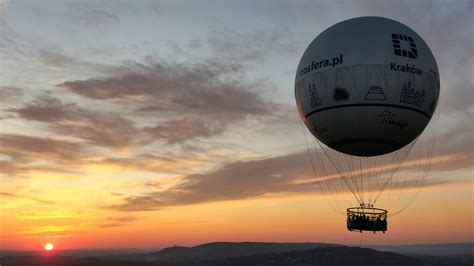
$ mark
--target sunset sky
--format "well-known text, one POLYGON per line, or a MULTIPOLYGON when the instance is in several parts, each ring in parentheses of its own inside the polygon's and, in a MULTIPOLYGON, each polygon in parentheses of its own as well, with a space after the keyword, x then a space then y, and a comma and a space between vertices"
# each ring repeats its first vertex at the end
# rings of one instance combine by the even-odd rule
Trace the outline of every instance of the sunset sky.
POLYGON ((396 244, 462 242, 473 241, 474 86, 473 76, 474 54, 474 5, 473 1, 209 1, 32 1, 0 0, 0 249, 40 249, 49 241, 58 249, 93 248, 157 248, 174 245, 194 245, 215 241, 323 242, 359 244, 362 235, 345 230, 345 216, 334 211, 329 201, 347 200, 357 205, 350 195, 324 195, 313 181, 314 175, 306 150, 305 137, 294 99, 294 78, 299 60, 308 44, 326 28, 345 19, 367 15, 388 17, 408 25, 426 41, 438 62, 441 84, 437 138, 432 169, 418 197, 403 213, 391 217, 387 234, 364 234, 362 244, 396 244))

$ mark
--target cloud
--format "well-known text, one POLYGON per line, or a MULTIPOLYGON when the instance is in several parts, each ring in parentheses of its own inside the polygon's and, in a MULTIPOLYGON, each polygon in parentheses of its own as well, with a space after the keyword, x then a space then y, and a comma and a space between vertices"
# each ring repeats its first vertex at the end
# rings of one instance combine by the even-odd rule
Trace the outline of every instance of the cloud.
POLYGON ((270 55, 277 55, 283 53, 292 53, 297 49, 294 41, 288 39, 288 32, 284 29, 265 31, 238 32, 230 28, 221 28, 213 31, 205 41, 195 41, 190 44, 198 47, 205 43, 210 48, 212 52, 230 60, 234 60, 238 62, 255 62, 264 59, 268 59, 270 55))
POLYGON ((53 201, 45 200, 36 197, 30 196, 20 195, 18 194, 7 192, 0 192, 0 196, 13 198, 26 199, 32 200, 42 204, 46 204, 50 205, 55 203, 53 201))
POLYGON ((10 106, 14 106, 21 98, 24 94, 22 89, 14 86, 0 86, 0 99, 1 104, 0 109, 2 112, 0 115, 0 121, 4 119, 13 118, 13 116, 7 112, 5 112, 10 106))
MULTIPOLYGON (((4 57, 2 62, 5 67, 13 68, 9 71, 13 71, 19 64, 23 64, 22 71, 31 78, 31 75, 39 71, 43 74, 42 69, 38 70, 38 65, 45 67, 49 70, 63 70, 63 74, 67 71, 74 74, 82 73, 86 74, 106 72, 110 70, 110 66, 101 62, 88 59, 84 59, 88 56, 73 56, 81 53, 76 50, 71 50, 71 47, 61 46, 62 41, 52 41, 42 36, 35 36, 26 34, 18 28, 11 25, 12 23, 2 17, 0 20, 0 54, 4 57)), ((62 15, 66 21, 71 21, 71 15, 62 15)), ((92 51, 88 51, 89 59, 92 51)), ((21 74, 14 70, 15 75, 21 74)))
MULTIPOLYGON (((101 166, 106 168, 117 169, 122 172, 125 171, 145 171, 159 173, 182 175, 198 168, 204 164, 221 160, 223 156, 231 154, 231 153, 224 155, 220 153, 213 154, 209 153, 203 155, 201 154, 196 155, 191 149, 184 149, 181 155, 176 152, 176 147, 172 147, 168 150, 162 147, 161 155, 156 155, 147 153, 137 154, 127 157, 116 157, 94 158, 83 160, 80 163, 84 165, 101 166)), ((162 185, 162 183, 151 182, 147 182, 147 187, 157 187, 162 185)), ((238 157, 237 153, 230 156, 238 157)))
POLYGON ((26 135, 6 134, 0 134, 0 153, 5 155, 16 161, 28 161, 49 160, 53 160, 59 162, 67 161, 81 158, 85 154, 86 150, 84 146, 81 143, 55 139, 51 138, 30 136, 26 135))
POLYGON ((102 27, 111 23, 120 23, 120 17, 114 13, 106 10, 87 7, 83 7, 78 9, 77 8, 77 13, 75 16, 82 24, 90 28, 98 28, 102 27))
POLYGON ((208 138, 221 133, 233 123, 242 122, 249 116, 258 117, 270 116, 278 112, 280 105, 265 98, 261 92, 235 78, 241 66, 218 62, 214 60, 207 60, 196 63, 158 62, 154 59, 148 58, 145 63, 130 61, 124 65, 116 68, 116 74, 108 77, 69 81, 57 85, 59 87, 84 97, 97 100, 110 101, 123 105, 134 106, 136 111, 134 115, 153 117, 159 116, 167 119, 154 125, 147 125, 142 131, 150 135, 151 139, 160 138, 169 143, 179 143, 200 138, 208 138))
POLYGON ((5 103, 13 100, 23 95, 23 91, 21 88, 13 86, 0 86, 0 99, 2 99, 2 102, 5 103))
MULTIPOLYGON (((186 205, 218 201, 238 200, 275 194, 286 194, 311 192, 318 193, 326 186, 341 186, 335 191, 348 192, 339 176, 334 170, 328 169, 326 173, 318 172, 319 176, 312 171, 307 152, 302 152, 271 158, 249 161, 238 161, 227 164, 216 170, 203 174, 193 174, 185 176, 176 184, 167 188, 161 188, 157 186, 159 190, 146 193, 142 195, 125 197, 122 203, 110 207, 123 211, 150 211, 170 206, 186 205)), ((433 186, 456 181, 450 180, 429 180, 425 182, 418 180, 414 181, 403 178, 393 181, 391 185, 398 189, 413 188, 423 186, 433 186)), ((457 154, 436 157, 433 162, 438 169, 449 168, 453 162, 458 164, 458 169, 470 167, 470 163, 462 158, 457 154)), ((416 168, 429 161, 414 158, 404 164, 401 169, 408 170, 416 168)))
POLYGON ((90 61, 81 59, 77 57, 70 56, 63 52, 58 48, 54 47, 54 45, 49 46, 43 45, 46 47, 38 48, 33 54, 32 52, 32 57, 35 58, 44 66, 51 69, 63 69, 75 71, 99 73, 108 71, 110 67, 104 64, 92 62, 90 61))
MULTIPOLYGON (((289 181, 296 177, 300 177, 310 173, 309 167, 296 167, 301 166, 301 160, 306 161, 303 154, 297 154, 255 161, 241 162, 236 162, 228 164, 215 171, 205 174, 194 174, 184 177, 179 184, 163 191, 154 192, 140 196, 126 197, 124 203, 113 207, 120 210, 129 211, 156 210, 155 209, 168 206, 193 204, 202 202, 215 201, 238 199, 260 196, 270 192, 295 190, 297 188, 288 185, 289 181)), ((299 189, 305 189, 303 186, 299 189)))
POLYGON ((6 111, 15 113, 21 118, 28 120, 50 123, 50 128, 61 134, 77 137, 99 146, 115 149, 119 149, 129 147, 133 145, 135 141, 135 137, 138 131, 133 122, 114 113, 103 111, 95 111, 87 110, 74 103, 65 103, 57 98, 43 95, 34 101, 20 108, 11 108, 6 111))
POLYGON ((0 176, 11 177, 27 177, 31 174, 46 173, 58 173, 65 174, 77 172, 73 164, 78 162, 92 155, 88 149, 82 143, 56 139, 47 137, 40 137, 24 135, 10 134, 0 134, 0 155, 5 158, 0 160, 0 176))
POLYGON ((169 144, 178 143, 199 138, 208 138, 212 136, 222 132, 225 127, 224 123, 221 121, 213 121, 186 119, 180 119, 165 122, 157 126, 153 127, 146 127, 145 131, 149 133, 150 135, 165 139, 169 144))
POLYGON ((32 165, 27 165, 32 161, 20 161, 11 160, 7 161, 0 161, 0 175, 8 176, 13 177, 13 176, 18 177, 34 173, 56 173, 65 174, 78 173, 74 169, 70 169, 70 167, 59 166, 55 165, 42 165, 38 166, 32 165))
POLYGON ((106 228, 117 227, 127 225, 131 223, 132 222, 137 220, 137 218, 132 216, 123 216, 119 217, 107 217, 103 222, 98 224, 97 226, 102 228, 106 228))
MULTIPOLYGON (((76 167, 89 164, 96 165, 105 165, 122 169, 158 172, 165 170, 178 173, 202 163, 207 159, 200 159, 196 152, 200 153, 205 150, 201 145, 197 151, 195 141, 199 139, 208 139, 223 132, 229 127, 239 122, 244 123, 247 116, 260 118, 274 114, 270 112, 268 104, 260 102, 264 106, 253 108, 251 101, 259 101, 260 96, 257 92, 241 91, 236 89, 228 96, 236 101, 231 110, 221 110, 217 107, 202 106, 195 109, 185 106, 191 104, 182 99, 174 108, 157 111, 141 111, 131 114, 131 118, 123 118, 119 112, 123 112, 123 107, 117 110, 112 109, 108 111, 101 109, 100 105, 85 107, 82 101, 72 102, 54 97, 54 93, 42 94, 30 102, 18 107, 12 107, 5 109, 6 113, 13 114, 17 118, 29 121, 41 122, 43 127, 57 134, 77 139, 77 152, 64 152, 72 148, 63 149, 57 153, 74 154, 79 152, 80 156, 60 159, 47 156, 38 156, 26 145, 19 147, 20 143, 37 140, 24 137, 14 136, 5 137, 4 142, 10 143, 1 150, 10 157, 17 156, 20 160, 3 162, 0 166, 10 175, 28 174, 34 172, 45 172, 64 173, 77 172, 76 167), (113 150, 132 149, 134 157, 121 157, 111 156, 91 158, 100 155, 96 147, 103 147, 113 150), (149 149, 154 141, 159 141, 163 144, 173 144, 169 147, 162 146, 158 149, 154 148, 154 154, 140 153, 149 149), (28 164, 37 158, 46 158, 55 164, 36 166, 28 164), (139 127, 134 121, 140 122, 144 112, 147 125, 139 127), (151 122, 155 116, 169 118, 161 122, 151 122), (14 143, 18 143, 14 147, 6 148, 14 143)), ((143 100, 116 95, 122 97, 116 106, 141 106, 143 100)), ((196 98, 202 97, 204 102, 212 102, 212 98, 220 100, 219 96, 212 96, 212 92, 198 91, 196 98)), ((151 93, 150 97, 158 97, 162 94, 151 93)), ((38 143, 47 140, 40 138, 38 143)))
POLYGON ((154 110, 150 107, 156 107, 156 110, 183 111, 205 113, 213 113, 217 111, 229 114, 260 114, 268 111, 268 102, 264 100, 260 94, 236 79, 231 78, 239 71, 240 66, 232 63, 227 64, 210 60, 197 63, 157 62, 149 57, 144 64, 130 60, 123 66, 117 67, 117 75, 103 78, 94 78, 83 80, 67 81, 57 86, 88 98, 106 100, 120 100, 140 104, 147 103, 142 110, 154 110))
POLYGON ((19 117, 24 119, 29 120, 44 122, 52 122, 68 120, 74 120, 87 114, 86 112, 82 110, 77 104, 65 104, 61 101, 59 99, 44 95, 23 107, 19 108, 15 108, 7 109, 6 111, 15 113, 19 115, 19 117))
POLYGON ((57 132, 66 135, 72 135, 87 141, 92 144, 116 150, 124 149, 134 147, 136 140, 136 135, 138 131, 134 126, 133 122, 127 119, 111 114, 96 114, 96 117, 85 117, 83 121, 79 123, 64 123, 53 125, 57 132))

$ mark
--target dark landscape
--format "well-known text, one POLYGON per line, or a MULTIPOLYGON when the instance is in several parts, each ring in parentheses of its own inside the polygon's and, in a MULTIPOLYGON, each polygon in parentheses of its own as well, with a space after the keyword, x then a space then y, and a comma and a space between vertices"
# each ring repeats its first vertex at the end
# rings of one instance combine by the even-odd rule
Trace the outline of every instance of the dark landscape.
POLYGON ((244 242, 239 243, 217 242, 191 247, 172 247, 153 252, 148 252, 135 249, 125 250, 73 250, 57 251, 53 253, 18 251, 0 251, 0 265, 5 266, 57 266, 61 265, 80 266, 92 265, 103 266, 115 265, 122 266, 128 265, 133 266, 151 265, 162 266, 215 266, 290 265, 300 266, 313 265, 402 265, 406 266, 417 265, 474 265, 473 243, 391 246, 352 247, 334 244, 314 243, 266 243, 244 242))

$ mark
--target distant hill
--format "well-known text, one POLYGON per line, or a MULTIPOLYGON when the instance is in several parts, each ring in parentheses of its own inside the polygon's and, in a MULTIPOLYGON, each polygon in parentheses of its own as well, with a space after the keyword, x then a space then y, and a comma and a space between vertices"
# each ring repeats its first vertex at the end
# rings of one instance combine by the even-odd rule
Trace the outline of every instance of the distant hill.
POLYGON ((382 265, 386 266, 395 265, 411 266, 426 265, 423 261, 413 258, 389 252, 381 252, 366 248, 342 247, 321 247, 308 250, 254 255, 250 256, 205 262, 198 265, 207 266, 240 266, 244 265, 249 266, 304 266, 323 265, 327 266, 346 265, 357 266, 374 265, 372 266, 382 265))
POLYGON ((367 246, 370 248, 375 249, 381 251, 387 251, 399 253, 404 254, 417 254, 421 255, 442 256, 469 256, 474 257, 474 243, 451 243, 447 244, 427 244, 405 245, 400 245, 378 246, 367 246))
POLYGON ((0 265, 5 266, 194 266, 197 264, 191 263, 173 263, 150 261, 138 261, 116 260, 107 260, 96 258, 81 258, 62 256, 48 256, 44 255, 42 256, 8 256, 0 258, 0 265))
POLYGON ((342 246, 342 245, 319 243, 272 243, 250 242, 215 242, 192 247, 174 247, 166 248, 160 251, 147 254, 149 260, 150 259, 165 261, 172 261, 176 262, 181 261, 196 261, 220 259, 224 258, 245 256, 264 253, 278 253, 290 251, 306 250, 319 247, 330 247, 342 246))
POLYGON ((372 249, 340 246, 334 246, 332 247, 320 247, 307 250, 303 250, 277 253, 277 252, 252 255, 211 260, 205 260, 197 262, 170 262, 150 260, 134 261, 120 260, 118 257, 113 260, 108 260, 96 258, 78 258, 59 256, 10 256, 0 258, 0 264, 3 266, 60 266, 64 265, 73 266, 168 266, 312 266, 316 265, 321 266, 352 265, 356 266, 360 265, 389 266, 393 265, 414 266, 428 265, 437 266, 457 265, 461 266, 466 265, 472 266, 473 261, 464 261, 453 258, 444 258, 438 257, 437 260, 428 260, 398 254, 390 252, 381 252, 372 249))

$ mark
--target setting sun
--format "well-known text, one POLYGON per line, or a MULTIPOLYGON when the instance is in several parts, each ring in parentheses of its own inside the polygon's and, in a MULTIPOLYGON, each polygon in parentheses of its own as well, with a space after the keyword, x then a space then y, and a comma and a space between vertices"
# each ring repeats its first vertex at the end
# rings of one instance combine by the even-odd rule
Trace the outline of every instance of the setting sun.
POLYGON ((50 251, 54 249, 54 248, 53 244, 49 243, 47 243, 44 247, 44 248, 46 251, 50 251))

